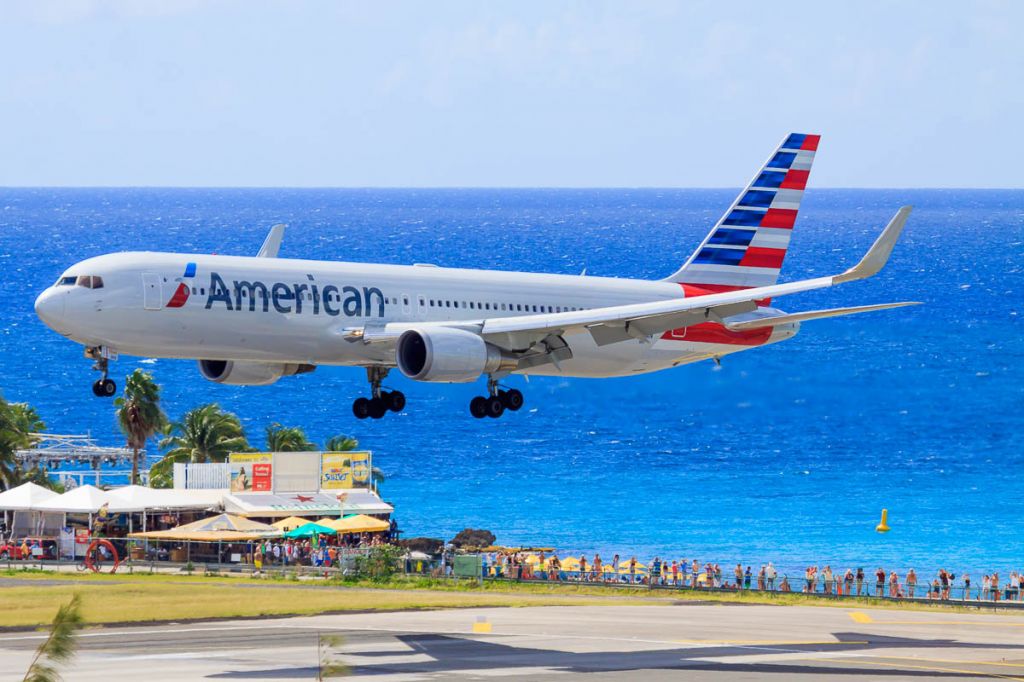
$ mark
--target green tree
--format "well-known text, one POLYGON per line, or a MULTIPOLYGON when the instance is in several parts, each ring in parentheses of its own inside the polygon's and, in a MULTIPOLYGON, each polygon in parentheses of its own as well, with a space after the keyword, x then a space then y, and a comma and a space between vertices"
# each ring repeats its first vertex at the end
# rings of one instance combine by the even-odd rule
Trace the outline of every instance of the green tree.
POLYGON ((0 489, 7 489, 18 485, 29 480, 42 484, 51 485, 45 473, 37 468, 27 470, 18 461, 15 455, 16 451, 32 447, 34 440, 32 434, 44 431, 45 426, 35 409, 24 403, 9 403, 0 396, 0 489))
POLYGON ((137 484, 139 465, 139 451, 143 449, 149 439, 166 428, 167 419, 160 406, 160 389, 150 374, 138 368, 127 377, 124 394, 115 401, 118 425, 127 438, 127 446, 133 451, 130 484, 137 484))
POLYGON ((285 427, 276 422, 266 428, 266 443, 268 452, 294 452, 315 450, 316 446, 308 440, 304 431, 301 427, 285 427))
POLYGON ((234 414, 223 410, 216 404, 211 403, 189 410, 179 421, 169 424, 159 447, 167 452, 150 470, 150 483, 151 487, 170 487, 173 481, 173 464, 180 462, 201 463, 225 461, 230 453, 251 450, 238 417, 234 414))
POLYGON ((353 451, 358 448, 358 440, 349 436, 342 434, 338 434, 328 439, 325 444, 325 451, 332 452, 340 452, 353 451))

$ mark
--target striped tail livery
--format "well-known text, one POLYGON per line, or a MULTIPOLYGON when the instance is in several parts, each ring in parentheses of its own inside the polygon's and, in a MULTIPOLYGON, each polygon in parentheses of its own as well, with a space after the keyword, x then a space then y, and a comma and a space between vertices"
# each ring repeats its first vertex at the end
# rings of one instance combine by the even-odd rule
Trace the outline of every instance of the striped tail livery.
POLYGON ((679 270, 666 280, 692 285, 706 292, 714 293, 774 285, 777 281, 820 139, 819 135, 793 133, 787 136, 733 203, 693 254, 679 270))

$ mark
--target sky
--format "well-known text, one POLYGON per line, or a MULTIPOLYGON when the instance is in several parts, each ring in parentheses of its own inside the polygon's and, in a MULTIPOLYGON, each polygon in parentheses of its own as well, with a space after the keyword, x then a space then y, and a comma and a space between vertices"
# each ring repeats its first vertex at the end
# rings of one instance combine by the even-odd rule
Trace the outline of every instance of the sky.
POLYGON ((0 186, 733 187, 743 185, 789 131, 823 135, 811 184, 822 187, 1022 187, 1024 147, 1024 2, 796 2, 617 2, 581 1, 450 2, 195 0, 132 2, 125 0, 0 0, 0 186))

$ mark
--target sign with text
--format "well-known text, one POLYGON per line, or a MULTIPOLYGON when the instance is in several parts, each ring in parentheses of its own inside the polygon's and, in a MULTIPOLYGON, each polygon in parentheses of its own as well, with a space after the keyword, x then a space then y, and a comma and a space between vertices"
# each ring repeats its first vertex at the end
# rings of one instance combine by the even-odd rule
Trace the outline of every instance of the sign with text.
POLYGON ((268 492, 272 491, 273 455, 269 453, 232 453, 229 457, 230 479, 230 491, 235 492, 268 492))
POLYGON ((322 490, 339 490, 365 486, 369 484, 371 467, 371 456, 369 452, 363 451, 353 452, 328 452, 322 453, 321 464, 321 482, 320 486, 322 490))

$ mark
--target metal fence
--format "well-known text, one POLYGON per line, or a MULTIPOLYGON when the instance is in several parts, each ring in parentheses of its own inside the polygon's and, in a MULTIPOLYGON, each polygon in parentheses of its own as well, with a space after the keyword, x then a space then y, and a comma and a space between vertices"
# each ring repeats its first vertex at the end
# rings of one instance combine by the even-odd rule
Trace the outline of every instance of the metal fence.
POLYGON ((830 580, 819 574, 812 579, 803 576, 795 577, 780 572, 773 578, 751 575, 748 583, 746 575, 737 583, 734 575, 709 576, 705 573, 651 574, 645 569, 630 573, 628 569, 602 572, 571 570, 551 570, 533 566, 515 565, 484 565, 482 571, 484 580, 538 583, 562 583, 611 588, 644 588, 652 590, 682 590, 715 593, 801 594, 835 599, 868 598, 890 601, 960 603, 999 605, 1024 608, 1024 588, 1019 579, 1013 583, 1003 580, 997 585, 972 581, 967 583, 961 579, 945 583, 920 579, 914 584, 903 581, 891 582, 888 576, 881 584, 873 576, 847 581, 841 576, 835 576, 830 580))

